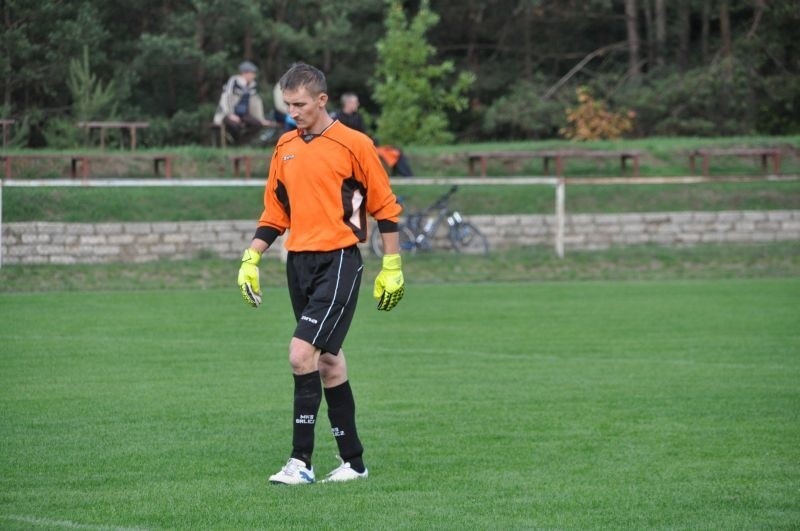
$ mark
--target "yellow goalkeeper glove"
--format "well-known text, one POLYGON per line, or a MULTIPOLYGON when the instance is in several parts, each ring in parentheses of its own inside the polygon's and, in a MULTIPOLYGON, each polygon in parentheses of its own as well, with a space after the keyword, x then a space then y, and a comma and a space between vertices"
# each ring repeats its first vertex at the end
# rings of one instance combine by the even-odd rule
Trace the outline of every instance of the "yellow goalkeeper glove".
POLYGON ((259 307, 262 301, 259 278, 259 273, 258 264, 260 263, 261 253, 251 248, 249 248, 244 251, 242 258, 237 281, 244 299, 247 304, 255 308, 259 307))
POLYGON ((382 310, 389 311, 394 308, 403 297, 404 293, 404 278, 401 269, 402 263, 400 254, 393 254, 389 255, 384 255, 382 261, 382 269, 375 280, 373 294, 374 298, 378 301, 377 309, 382 310))

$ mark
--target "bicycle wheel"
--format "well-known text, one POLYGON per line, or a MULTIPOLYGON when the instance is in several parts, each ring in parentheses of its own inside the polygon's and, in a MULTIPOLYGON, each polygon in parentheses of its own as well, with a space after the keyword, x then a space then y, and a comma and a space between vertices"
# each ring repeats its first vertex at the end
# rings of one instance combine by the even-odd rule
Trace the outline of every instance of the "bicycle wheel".
MULTIPOLYGON (((405 225, 401 223, 397 225, 400 239, 400 252, 403 254, 412 254, 416 252, 415 234, 405 225)), ((372 232, 370 239, 370 248, 373 254, 379 257, 383 257, 383 241, 380 233, 376 226, 372 232)))
POLYGON ((487 237, 476 228, 475 226, 468 222, 462 222, 454 225, 450 228, 449 238, 453 246, 456 251, 468 254, 488 254, 489 250, 489 245, 487 237))

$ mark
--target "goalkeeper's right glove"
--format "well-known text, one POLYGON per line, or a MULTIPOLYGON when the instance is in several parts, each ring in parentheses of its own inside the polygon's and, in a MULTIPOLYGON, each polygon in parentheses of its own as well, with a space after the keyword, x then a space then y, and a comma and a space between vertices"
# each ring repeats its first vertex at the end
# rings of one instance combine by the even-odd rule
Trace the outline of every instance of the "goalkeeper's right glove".
POLYGON ((243 297, 246 303, 254 308, 258 308, 262 301, 259 278, 259 273, 258 264, 260 263, 261 253, 252 248, 244 250, 238 275, 238 283, 243 297))

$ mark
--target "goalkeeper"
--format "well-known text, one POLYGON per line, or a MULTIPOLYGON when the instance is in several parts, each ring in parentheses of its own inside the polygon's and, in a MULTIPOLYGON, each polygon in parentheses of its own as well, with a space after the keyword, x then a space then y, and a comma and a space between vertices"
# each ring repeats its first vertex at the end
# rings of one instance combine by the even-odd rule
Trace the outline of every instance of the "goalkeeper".
POLYGON ((299 63, 292 66, 279 81, 283 98, 299 129, 285 133, 278 141, 274 150, 264 194, 264 209, 250 247, 244 251, 238 281, 245 302, 254 307, 261 305, 258 266, 262 255, 278 236, 289 230, 285 243, 288 254, 286 267, 290 298, 297 323, 289 347, 289 359, 294 379, 293 429, 291 457, 283 468, 269 478, 272 483, 293 484, 313 483, 315 478, 312 462, 315 423, 323 394, 327 402, 329 419, 342 464, 327 475, 325 481, 345 481, 367 477, 362 445, 356 429, 354 399, 348 378, 346 362, 342 346, 355 312, 363 266, 357 243, 366 241, 368 213, 377 220, 386 253, 381 271, 375 280, 373 293, 379 310, 392 310, 404 294, 397 224, 401 210, 371 140, 366 136, 331 118, 326 110, 327 88, 324 73, 311 66, 299 63))

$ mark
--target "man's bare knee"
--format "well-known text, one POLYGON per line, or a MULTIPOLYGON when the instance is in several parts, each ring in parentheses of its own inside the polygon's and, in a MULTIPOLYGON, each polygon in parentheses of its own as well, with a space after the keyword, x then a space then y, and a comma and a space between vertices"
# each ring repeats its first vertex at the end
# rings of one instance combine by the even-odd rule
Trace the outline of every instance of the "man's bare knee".
POLYGON ((313 345, 303 340, 293 337, 290 342, 289 351, 289 360, 293 373, 297 375, 307 374, 315 371, 319 369, 319 364, 320 350, 313 345))
POLYGON ((347 366, 343 351, 341 349, 338 354, 334 355, 330 353, 323 353, 319 359, 319 369, 323 384, 327 388, 336 386, 347 381, 347 366))

